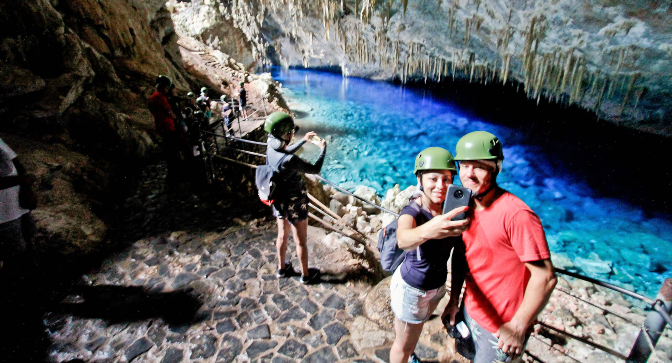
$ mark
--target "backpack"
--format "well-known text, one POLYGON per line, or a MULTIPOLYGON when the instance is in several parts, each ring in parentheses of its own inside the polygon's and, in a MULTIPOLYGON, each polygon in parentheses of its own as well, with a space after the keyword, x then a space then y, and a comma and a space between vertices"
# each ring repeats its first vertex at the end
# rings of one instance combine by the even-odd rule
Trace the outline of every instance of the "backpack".
POLYGON ((278 182, 274 179, 279 175, 279 166, 289 154, 285 154, 274 167, 268 164, 258 166, 255 175, 255 183, 257 187, 260 200, 266 205, 271 206, 274 201, 274 192, 278 182))
MULTIPOLYGON (((377 247, 380 253, 381 266, 385 272, 392 273, 399 267, 404 260, 407 253, 408 252, 398 247, 397 240, 398 218, 383 228, 380 234, 377 247)), ((419 211, 421 216, 425 218, 416 202, 411 202, 409 205, 413 206, 413 208, 419 211)))

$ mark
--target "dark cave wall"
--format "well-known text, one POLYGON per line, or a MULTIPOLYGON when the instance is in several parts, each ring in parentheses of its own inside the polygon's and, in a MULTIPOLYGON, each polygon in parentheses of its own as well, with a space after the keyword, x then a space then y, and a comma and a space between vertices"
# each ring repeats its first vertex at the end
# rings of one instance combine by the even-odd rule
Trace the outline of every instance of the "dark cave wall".
POLYGON ((0 2, 0 135, 20 156, 31 174, 36 176, 39 206, 33 213, 37 220, 39 233, 37 244, 41 250, 63 253, 87 253, 99 247, 106 237, 108 225, 100 218, 111 208, 111 194, 118 179, 133 166, 158 154, 153 128, 153 120, 146 107, 147 100, 153 90, 155 76, 166 73, 175 82, 179 91, 189 88, 189 77, 184 71, 172 21, 163 1, 115 0, 23 0, 0 2))

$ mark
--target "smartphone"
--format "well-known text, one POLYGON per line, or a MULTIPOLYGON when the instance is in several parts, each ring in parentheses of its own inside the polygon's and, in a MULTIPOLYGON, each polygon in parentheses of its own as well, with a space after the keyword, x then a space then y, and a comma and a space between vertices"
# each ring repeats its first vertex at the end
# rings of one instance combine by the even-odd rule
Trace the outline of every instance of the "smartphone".
POLYGON ((316 142, 320 142, 321 140, 321 138, 317 136, 313 136, 312 139, 312 140, 316 142))
MULTIPOLYGON (((445 214, 456 208, 461 207, 468 206, 470 202, 472 193, 470 189, 460 186, 451 184, 448 189, 445 201, 444 200, 443 214, 445 214)), ((466 219, 466 211, 458 214, 451 219, 454 221, 462 220, 466 219)))

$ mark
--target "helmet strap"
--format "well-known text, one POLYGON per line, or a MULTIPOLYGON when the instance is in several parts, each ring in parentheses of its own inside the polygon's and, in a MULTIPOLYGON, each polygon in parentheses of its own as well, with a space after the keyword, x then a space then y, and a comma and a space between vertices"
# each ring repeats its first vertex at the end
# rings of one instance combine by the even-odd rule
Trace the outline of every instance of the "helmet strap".
POLYGON ((479 201, 479 202, 483 200, 484 196, 485 197, 498 186, 496 180, 498 173, 499 169, 496 169, 492 176, 490 186, 484 191, 480 193, 477 192, 473 197, 475 199, 479 201))

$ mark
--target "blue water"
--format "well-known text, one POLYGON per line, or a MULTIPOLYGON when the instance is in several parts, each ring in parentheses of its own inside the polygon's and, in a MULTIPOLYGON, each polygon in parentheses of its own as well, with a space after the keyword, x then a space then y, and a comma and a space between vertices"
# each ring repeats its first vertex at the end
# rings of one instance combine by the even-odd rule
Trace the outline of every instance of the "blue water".
MULTIPOLYGON (((629 203, 624 199, 609 198, 592 188, 577 175, 563 170, 558 158, 556 144, 547 148, 529 143, 521 130, 501 126, 500 120, 477 119, 468 112, 421 89, 411 89, 386 83, 354 78, 345 78, 337 74, 317 71, 273 68, 272 77, 283 84, 284 96, 295 113, 302 132, 313 131, 328 139, 328 152, 322 172, 324 177, 352 191, 360 184, 375 188, 381 197, 397 183, 403 189, 416 183, 412 173, 414 158, 425 147, 440 146, 453 152, 459 138, 470 131, 485 130, 497 135, 503 143, 505 157, 502 174, 498 178, 500 185, 525 201, 542 219, 550 247, 559 266, 654 297, 665 278, 672 275, 672 223, 667 217, 652 218, 653 213, 644 213, 643 208, 629 203)), ((308 146, 307 157, 317 151, 308 146)))

